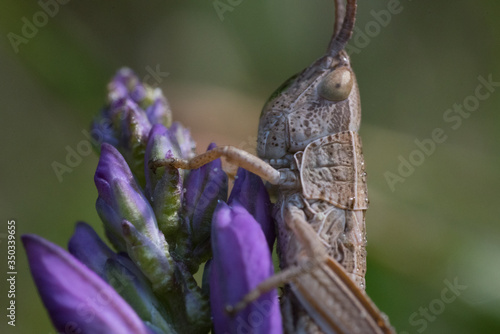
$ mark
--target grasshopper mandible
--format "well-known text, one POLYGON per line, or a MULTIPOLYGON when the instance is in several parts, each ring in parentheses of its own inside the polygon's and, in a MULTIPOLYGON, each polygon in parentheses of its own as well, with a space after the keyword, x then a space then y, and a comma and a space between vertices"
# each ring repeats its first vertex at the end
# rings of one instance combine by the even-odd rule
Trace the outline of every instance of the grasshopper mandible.
POLYGON ((358 133, 361 115, 357 83, 344 47, 352 35, 356 11, 356 0, 335 0, 336 16, 334 33, 326 54, 300 73, 286 81, 271 97, 263 109, 260 119, 257 148, 258 158, 242 150, 229 146, 219 147, 186 161, 177 159, 159 160, 149 163, 152 168, 168 165, 175 168, 195 169, 223 155, 231 162, 256 174, 277 188, 278 196, 274 212, 278 233, 278 252, 282 271, 262 283, 229 311, 235 313, 267 291, 286 282, 281 300, 285 331, 291 333, 394 333, 387 319, 364 293, 366 264, 365 213, 368 207, 366 177, 360 139, 358 133))

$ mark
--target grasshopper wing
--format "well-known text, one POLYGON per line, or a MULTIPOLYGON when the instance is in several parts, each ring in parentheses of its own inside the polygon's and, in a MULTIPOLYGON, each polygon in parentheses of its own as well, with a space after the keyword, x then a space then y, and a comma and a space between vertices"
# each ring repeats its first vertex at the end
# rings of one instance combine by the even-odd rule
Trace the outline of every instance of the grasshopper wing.
POLYGON ((339 264, 329 256, 326 261, 306 273, 294 278, 290 285, 294 294, 312 319, 325 333, 332 334, 390 334, 394 332, 388 321, 387 317, 381 313, 365 293, 358 289, 339 264))
POLYGON ((368 202, 366 182, 366 176, 360 136, 356 133, 349 130, 315 140, 306 147, 303 153, 296 154, 297 165, 300 169, 303 194, 305 198, 324 200, 342 209, 357 210, 364 210, 368 208, 368 202))

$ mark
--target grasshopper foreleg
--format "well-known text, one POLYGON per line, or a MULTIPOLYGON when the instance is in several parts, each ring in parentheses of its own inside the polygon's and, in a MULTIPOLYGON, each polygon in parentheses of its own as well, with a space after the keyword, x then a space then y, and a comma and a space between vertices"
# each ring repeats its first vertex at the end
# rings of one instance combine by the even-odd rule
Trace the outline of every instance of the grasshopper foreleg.
POLYGON ((230 146, 221 146, 199 155, 189 160, 179 159, 167 159, 151 160, 149 163, 149 167, 154 170, 160 167, 168 166, 171 167, 185 169, 196 169, 220 157, 225 157, 229 162, 237 165, 257 175, 272 184, 279 184, 281 179, 280 172, 267 163, 263 161, 259 158, 243 150, 230 146))

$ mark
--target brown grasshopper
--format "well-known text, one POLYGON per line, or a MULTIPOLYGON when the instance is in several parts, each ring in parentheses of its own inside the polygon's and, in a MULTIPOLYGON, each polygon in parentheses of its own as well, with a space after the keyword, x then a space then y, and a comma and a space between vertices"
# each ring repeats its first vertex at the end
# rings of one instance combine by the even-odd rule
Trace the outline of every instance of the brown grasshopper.
POLYGON ((274 212, 278 233, 278 252, 282 271, 262 283, 229 311, 237 312, 268 290, 286 283, 281 300, 285 331, 291 333, 394 333, 386 317, 364 293, 366 264, 365 213, 368 207, 366 176, 360 138, 357 132, 360 125, 360 101, 357 83, 344 47, 352 35, 356 11, 356 0, 347 0, 346 6, 342 0, 336 0, 336 19, 334 33, 326 54, 300 73, 286 81, 271 97, 265 106, 260 117, 257 151, 259 158, 232 146, 217 147, 188 161, 175 159, 151 161, 151 167, 169 166, 185 169, 195 169, 222 156, 231 162, 256 174, 277 188, 278 196, 274 212))

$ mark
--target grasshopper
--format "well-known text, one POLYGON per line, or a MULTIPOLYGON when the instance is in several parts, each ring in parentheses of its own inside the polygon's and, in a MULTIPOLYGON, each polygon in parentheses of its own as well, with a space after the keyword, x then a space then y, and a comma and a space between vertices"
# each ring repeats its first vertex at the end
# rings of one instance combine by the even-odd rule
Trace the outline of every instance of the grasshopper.
POLYGON ((260 117, 257 149, 258 157, 231 146, 219 147, 188 160, 172 159, 151 161, 151 168, 166 166, 185 169, 195 169, 219 157, 225 157, 229 161, 258 175, 277 189, 278 197, 273 214, 277 225, 278 242, 277 247, 282 271, 263 282, 240 302, 227 310, 232 313, 238 312, 265 292, 285 284, 281 298, 284 326, 286 333, 394 333, 386 316, 381 313, 364 292, 366 263, 365 213, 368 207, 366 177, 361 142, 358 132, 361 117, 358 87, 345 47, 352 34, 356 11, 356 0, 335 0, 336 16, 334 32, 326 54, 300 73, 287 81, 273 94, 264 107, 260 117))

